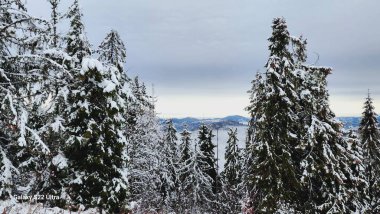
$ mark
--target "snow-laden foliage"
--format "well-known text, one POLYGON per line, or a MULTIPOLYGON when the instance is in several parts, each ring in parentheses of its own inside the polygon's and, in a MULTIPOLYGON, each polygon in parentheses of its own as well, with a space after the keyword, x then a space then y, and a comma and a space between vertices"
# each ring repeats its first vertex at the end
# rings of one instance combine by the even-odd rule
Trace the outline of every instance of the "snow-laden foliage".
POLYGON ((133 85, 132 89, 133 93, 129 97, 127 128, 128 132, 127 134, 128 144, 126 150, 127 160, 128 178, 130 193, 130 203, 134 205, 133 211, 137 213, 155 212, 163 208, 164 202, 164 198, 160 191, 163 184, 161 177, 161 170, 165 170, 165 165, 161 164, 161 159, 164 157, 159 153, 163 140, 163 135, 153 107, 152 98, 147 95, 141 88, 140 85, 133 85))
POLYGON ((238 141, 237 136, 237 129, 232 129, 230 128, 228 132, 228 137, 227 144, 225 152, 225 159, 226 161, 224 165, 224 169, 222 173, 222 192, 221 196, 222 202, 224 208, 224 212, 232 213, 236 213, 240 212, 241 208, 240 200, 242 195, 241 196, 240 185, 242 181, 242 164, 240 150, 237 145, 238 141))
POLYGON ((58 12, 58 7, 60 3, 60 0, 48 0, 51 6, 51 12, 50 31, 50 38, 51 38, 49 42, 53 48, 57 48, 59 45, 60 39, 57 27, 59 20, 60 22, 61 16, 61 15, 59 11, 58 12))
POLYGON ((106 38, 103 41, 100 45, 98 49, 99 56, 99 60, 107 62, 117 67, 121 70, 122 70, 124 64, 126 59, 126 49, 124 44, 116 30, 111 30, 111 32, 107 34, 106 38))
POLYGON ((162 171, 161 171, 160 175, 162 183, 161 189, 161 193, 164 198, 164 206, 171 208, 175 211, 177 206, 178 184, 178 180, 177 176, 178 172, 178 156, 179 158, 177 140, 178 142, 177 132, 173 124, 172 120, 167 120, 164 129, 164 138, 161 146, 160 147, 161 150, 160 153, 162 156, 160 162, 162 171))
POLYGON ((213 191, 213 180, 205 170, 204 168, 208 163, 204 161, 208 158, 202 152, 196 148, 195 149, 187 164, 182 166, 181 170, 183 174, 188 174, 181 183, 181 192, 183 193, 181 197, 182 207, 182 213, 214 213, 215 210, 213 205, 215 204, 215 197, 213 191))
POLYGON ((201 125, 199 128, 198 137, 199 152, 201 153, 202 164, 205 164, 200 168, 211 178, 212 178, 213 189, 213 193, 217 192, 219 187, 218 174, 216 167, 215 148, 216 147, 213 143, 212 141, 212 137, 214 136, 211 129, 205 125, 201 125))
POLYGON ((348 206, 351 211, 355 213, 364 213, 370 211, 368 201, 369 201, 368 192, 368 183, 366 180, 365 169, 362 145, 357 135, 354 130, 349 130, 348 133, 346 132, 347 149, 349 153, 349 159, 351 167, 352 172, 352 176, 348 184, 350 188, 349 193, 348 206))
POLYGON ((326 76, 331 73, 331 68, 305 66, 303 70, 297 70, 297 75, 305 79, 300 87, 300 94, 303 104, 303 108, 300 113, 302 120, 300 121, 304 128, 298 147, 299 153, 302 154, 300 162, 300 180, 302 187, 302 206, 298 206, 300 211, 315 212, 338 213, 350 212, 348 205, 350 188, 349 184, 354 177, 351 169, 349 153, 347 150, 347 142, 343 139, 342 124, 334 119, 335 115, 329 108, 328 99, 328 93, 326 87, 326 76))
MULTIPOLYGON (((11 199, 12 203, 16 202, 15 195, 52 195, 58 199, 44 201, 46 206, 72 207, 71 209, 96 207, 112 212, 120 211, 128 201, 129 191, 127 162, 128 158, 127 146, 129 138, 133 133, 135 138, 144 139, 152 146, 157 145, 155 139, 160 139, 158 121, 150 131, 145 118, 156 121, 156 115, 149 111, 155 107, 146 97, 145 86, 132 82, 120 68, 104 58, 113 58, 105 53, 103 61, 87 58, 90 54, 90 46, 86 38, 78 1, 74 1, 66 16, 61 16, 58 10, 60 0, 50 0, 52 11, 51 22, 29 16, 23 1, 8 0, 0 2, 0 42, 1 46, 0 65, 0 105, 1 111, 0 130, 0 199, 11 199), (59 22, 64 18, 69 18, 70 24, 66 39, 66 49, 61 48, 63 39, 58 28, 59 22), (138 118, 130 117, 141 103, 149 103, 148 107, 139 112, 138 118), (128 124, 131 119, 136 121, 138 132, 134 132, 128 124), (145 95, 135 97, 142 90, 145 95)), ((125 62, 125 56, 119 63, 125 62)), ((154 147, 149 151, 158 151, 154 147)), ((148 170, 140 169, 149 174, 148 170)), ((155 154, 158 161, 159 154, 155 154)), ((158 187, 155 192, 159 193, 158 187)))
POLYGON ((237 146, 237 130, 230 130, 223 174, 217 171, 213 130, 204 125, 200 126, 197 139, 191 139, 191 133, 185 130, 178 135, 173 123, 169 120, 162 129, 155 109, 155 97, 150 96, 145 85, 138 77, 130 78, 124 70, 127 55, 124 43, 116 31, 112 30, 101 43, 97 51, 98 57, 91 57, 91 46, 86 36, 85 27, 78 0, 66 11, 60 8, 60 0, 47 0, 51 7, 51 20, 44 20, 30 16, 22 0, 1 0, 0 5, 0 201, 0 211, 13 213, 96 212, 117 213, 121 212, 146 213, 238 213, 242 210, 246 213, 375 213, 379 211, 379 135, 371 98, 367 99, 360 131, 360 141, 352 132, 345 136, 329 107, 326 77, 332 72, 330 68, 306 65, 306 39, 290 36, 284 19, 276 18, 272 24, 273 33, 269 40, 270 55, 263 74, 258 73, 250 91, 250 104, 247 109, 252 117, 249 125, 245 152, 240 152, 237 146), (30 200, 31 206, 23 203, 16 197, 34 195, 54 196, 54 200, 43 200, 43 208, 39 202, 30 200), (69 29, 60 29, 62 21, 68 21, 69 29))
POLYGON ((243 182, 246 192, 244 210, 257 213, 280 212, 286 210, 290 212, 313 213, 345 213, 365 210, 365 204, 357 192, 365 190, 365 183, 354 169, 362 165, 358 162, 352 166, 352 161, 360 161, 360 153, 350 150, 341 130, 342 125, 334 119, 335 115, 330 109, 328 101, 327 83, 326 78, 331 72, 330 68, 306 65, 306 39, 289 36, 284 18, 275 18, 272 27, 273 32, 269 40, 270 55, 266 67, 266 74, 257 74, 251 90, 250 104, 247 108, 252 118, 248 132, 245 163, 244 167, 243 182))
POLYGON ((82 61, 81 70, 74 74, 74 78, 80 80, 71 86, 71 93, 69 97, 69 102, 70 106, 67 110, 67 127, 69 135, 64 149, 66 156, 69 161, 69 194, 74 203, 83 204, 87 204, 116 212, 120 211, 120 204, 127 198, 127 181, 123 172, 126 163, 123 157, 124 147, 128 144, 121 128, 124 121, 122 114, 125 107, 124 101, 119 96, 119 91, 121 87, 117 82, 112 81, 112 69, 108 69, 102 65, 99 61, 93 59, 85 58, 82 61))
MULTIPOLYGON (((1 1, 1 22, 0 26, 1 37, 0 78, 1 84, 0 88, 1 106, 1 122, 2 150, 5 154, 3 160, 9 160, 7 168, 17 167, 19 174, 12 173, 12 187, 7 187, 24 194, 35 194, 39 192, 38 187, 46 179, 43 175, 47 168, 48 163, 55 150, 47 140, 52 134, 49 127, 54 121, 53 111, 57 105, 56 98, 61 97, 66 81, 70 76, 68 71, 62 60, 58 62, 58 59, 54 60, 47 53, 49 48, 47 31, 49 22, 29 16, 24 5, 21 1, 1 1)), ((9 173, 16 172, 12 169, 9 173)))
POLYGON ((74 57, 76 66, 80 65, 83 58, 91 54, 91 48, 86 35, 82 19, 83 15, 80 8, 78 0, 75 0, 73 4, 70 8, 67 15, 70 20, 70 28, 66 37, 67 47, 66 45, 66 50, 69 56, 74 57))
POLYGON ((225 158, 226 161, 224 165, 224 170, 222 174, 223 175, 223 179, 227 184, 233 186, 231 187, 236 187, 240 182, 240 173, 241 169, 240 154, 239 149, 237 143, 238 142, 237 135, 237 130, 236 127, 233 131, 233 129, 229 129, 228 133, 229 137, 227 143, 225 158))
POLYGON ((274 19, 272 27, 273 31, 272 35, 269 39, 270 43, 269 48, 270 52, 270 56, 266 65, 266 70, 264 82, 255 84, 255 88, 260 87, 258 91, 252 91, 256 94, 258 92, 263 94, 252 95, 250 104, 261 103, 256 106, 247 107, 251 115, 255 120, 253 125, 255 126, 254 136, 252 139, 252 155, 254 160, 251 166, 253 174, 251 177, 254 188, 255 199, 253 201, 258 212, 275 212, 282 203, 294 203, 295 192, 298 188, 296 167, 293 161, 294 150, 297 144, 298 115, 296 114, 299 107, 297 94, 294 83, 296 78, 293 72, 294 69, 293 60, 290 53, 287 48, 289 44, 289 35, 286 24, 284 19, 280 18, 274 19), (251 100, 257 98, 261 100, 251 100))
POLYGON ((380 137, 378 127, 377 115, 374 108, 372 99, 368 93, 364 106, 363 116, 361 121, 359 130, 361 137, 361 142, 363 149, 363 153, 365 169, 365 173, 368 184, 369 210, 370 212, 375 213, 380 212, 380 137))

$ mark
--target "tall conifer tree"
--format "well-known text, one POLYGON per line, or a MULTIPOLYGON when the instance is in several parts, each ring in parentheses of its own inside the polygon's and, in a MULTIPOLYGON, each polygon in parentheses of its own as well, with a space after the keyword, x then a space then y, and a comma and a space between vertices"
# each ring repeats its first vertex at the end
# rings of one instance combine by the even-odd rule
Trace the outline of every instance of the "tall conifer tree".
POLYGON ((240 151, 237 144, 238 143, 237 132, 237 128, 233 129, 231 127, 228 131, 228 137, 227 144, 225 152, 225 160, 224 169, 222 173, 222 200, 224 200, 222 203, 226 209, 225 212, 232 213, 238 213, 241 209, 239 201, 241 197, 240 186, 242 177, 241 175, 242 167, 242 163, 240 151))
POLYGON ((121 115, 125 105, 119 97, 120 85, 112 81, 110 71, 103 67, 99 61, 93 59, 85 58, 82 64, 82 69, 74 76, 78 80, 72 87, 72 93, 69 99, 71 108, 67 109, 69 117, 67 124, 68 131, 70 135, 66 143, 65 154, 69 162, 70 175, 71 179, 69 193, 74 203, 84 204, 88 207, 97 207, 108 212, 119 212, 127 195, 127 179, 124 171, 126 163, 123 154, 124 149, 127 142, 122 130, 120 129, 123 122, 121 115))
POLYGON ((292 55, 287 48, 290 41, 285 20, 281 18, 277 18, 273 20, 272 29, 272 36, 268 39, 270 43, 269 48, 270 56, 266 65, 266 70, 264 82, 259 84, 260 91, 254 91, 255 95, 251 95, 251 104, 261 103, 257 106, 252 106, 248 107, 249 112, 254 119, 254 136, 251 140, 252 145, 254 162, 252 163, 253 171, 252 182, 255 189, 254 198, 250 200, 255 204, 255 209, 259 212, 274 212, 280 208, 283 204, 287 205, 295 203, 296 192, 299 187, 297 180, 296 169, 292 157, 294 149, 297 144, 297 118, 298 99, 294 86, 296 78, 293 72, 294 67, 292 55), (256 99, 260 99, 259 103, 256 99))
POLYGON ((363 153, 362 145, 356 134, 354 130, 349 130, 347 134, 347 149, 349 153, 349 159, 353 176, 348 183, 349 191, 348 207, 352 212, 357 213, 367 213, 369 205, 368 203, 369 199, 368 194, 368 182, 366 181, 364 164, 363 153))
POLYGON ((57 28, 58 22, 60 18, 60 14, 58 11, 58 6, 60 2, 60 0, 48 0, 51 6, 51 33, 50 31, 52 41, 49 41, 52 47, 57 48, 59 44, 59 37, 57 28))
POLYGON ((217 192, 218 178, 218 174, 216 165, 216 161, 215 154, 214 150, 216 146, 212 143, 212 139, 213 135, 211 130, 205 125, 201 125, 199 128, 198 138, 199 152, 203 155, 201 156, 202 160, 202 164, 203 162, 202 168, 207 175, 211 178, 212 178, 213 192, 215 193, 217 192))
POLYGON ((208 160, 201 151, 197 149, 197 145, 195 145, 195 149, 192 155, 186 168, 185 169, 185 173, 189 175, 184 178, 182 185, 184 190, 185 194, 182 199, 183 203, 183 207, 184 213, 212 213, 216 210, 212 207, 215 202, 215 197, 213 191, 213 180, 204 169, 204 166, 209 164, 204 160, 208 160))
POLYGON ((100 45, 98 50, 99 56, 99 60, 107 62, 114 65, 115 66, 121 71, 123 70, 124 62, 125 64, 126 54, 126 48, 117 31, 113 30, 111 30, 111 32, 107 34, 106 38, 104 39, 100 45))
POLYGON ((178 175, 178 194, 176 203, 178 204, 177 209, 179 213, 185 213, 189 208, 188 204, 189 196, 190 195, 192 190, 189 184, 185 183, 186 179, 188 179, 191 174, 190 175, 192 169, 190 168, 192 165, 191 160, 192 162, 193 152, 191 149, 191 133, 187 130, 186 126, 185 129, 180 133, 181 137, 181 141, 179 147, 179 152, 178 175))
POLYGON ((164 132, 164 139, 161 152, 162 158, 161 160, 163 164, 161 175, 162 179, 162 192, 164 200, 164 204, 166 205, 169 210, 177 205, 176 201, 178 193, 178 179, 177 175, 179 158, 177 142, 178 140, 177 135, 177 131, 174 126, 172 120, 167 120, 164 132))
POLYGON ((240 177, 241 164, 239 150, 237 143, 238 142, 237 135, 237 130, 236 127, 233 131, 233 129, 229 129, 228 134, 229 138, 228 139, 226 148, 225 153, 225 161, 226 161, 224 165, 223 178, 224 182, 225 182, 233 188, 237 188, 235 187, 240 183, 241 175, 240 177))
POLYGON ((79 0, 75 0, 73 4, 70 8, 68 14, 69 19, 70 17, 70 26, 69 31, 66 37, 67 44, 66 49, 69 56, 74 57, 76 66, 80 65, 80 64, 85 56, 89 56, 91 53, 90 45, 86 36, 85 29, 82 18, 84 17, 80 9, 79 0))
MULTIPOLYGON (((295 148, 299 156, 296 160, 296 165, 299 171, 299 179, 302 186, 298 195, 299 196, 296 210, 303 212, 319 213, 332 212, 342 213, 349 212, 348 199, 351 191, 355 191, 356 186, 352 184, 356 178, 351 169, 350 158, 354 158, 348 149, 346 140, 343 137, 342 125, 339 121, 335 120, 335 115, 331 110, 329 104, 326 78, 332 72, 331 68, 305 65, 301 57, 298 61, 297 68, 294 73, 299 77, 297 94, 299 94, 301 108, 298 113, 299 117, 299 145, 295 148)), ((306 56, 306 53, 298 53, 302 56, 306 56)), ((301 48, 297 50, 306 50, 306 48, 301 48)), ((354 196, 352 200, 358 201, 354 196)))
POLYGON ((366 177, 368 182, 368 192, 369 200, 370 212, 375 213, 380 212, 380 137, 378 127, 377 115, 374 110, 373 101, 369 93, 364 104, 363 116, 361 121, 359 130, 361 138, 361 142, 363 146, 363 152, 365 168, 366 177))

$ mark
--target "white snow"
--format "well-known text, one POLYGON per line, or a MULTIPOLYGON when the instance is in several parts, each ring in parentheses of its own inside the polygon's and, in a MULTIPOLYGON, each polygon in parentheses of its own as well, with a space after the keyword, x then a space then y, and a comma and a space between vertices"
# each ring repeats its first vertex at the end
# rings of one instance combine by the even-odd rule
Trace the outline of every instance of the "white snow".
POLYGON ((107 93, 108 92, 114 91, 116 87, 116 84, 109 80, 106 79, 102 81, 99 85, 102 89, 103 87, 103 91, 107 93))
POLYGON ((63 120, 62 118, 58 116, 59 117, 56 117, 54 122, 49 126, 51 126, 53 131, 55 132, 59 132, 60 130, 64 130, 64 128, 62 124, 63 120))
POLYGON ((16 203, 9 200, 7 201, 0 201, 0 212, 3 212, 9 214, 27 214, 31 213, 36 214, 58 214, 56 213, 65 214, 96 214, 100 212, 97 209, 93 208, 87 210, 83 210, 83 208, 81 208, 76 212, 71 211, 58 208, 58 207, 51 208, 47 208, 41 203, 16 203))
POLYGON ((102 73, 103 71, 103 67, 102 63, 95 59, 89 58, 84 58, 82 62, 82 68, 81 73, 82 75, 89 71, 90 70, 95 69, 102 73))
POLYGON ((64 154, 59 153, 59 154, 55 156, 52 160, 52 163, 60 169, 62 169, 68 166, 67 161, 67 159, 62 155, 64 154))

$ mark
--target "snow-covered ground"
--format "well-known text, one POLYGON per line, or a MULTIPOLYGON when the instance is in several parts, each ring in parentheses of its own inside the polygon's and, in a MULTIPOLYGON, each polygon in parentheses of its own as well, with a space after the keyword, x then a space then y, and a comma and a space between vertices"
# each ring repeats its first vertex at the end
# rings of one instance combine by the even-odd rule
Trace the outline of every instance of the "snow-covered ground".
POLYGON ((0 201, 0 213, 13 214, 80 214, 96 214, 100 212, 95 209, 89 209, 85 211, 71 212, 68 210, 61 209, 57 207, 53 208, 47 208, 41 203, 32 204, 26 203, 14 203, 8 200, 9 201, 0 201))
MULTIPOLYGON (((238 138, 239 142, 238 143, 239 148, 244 148, 245 146, 245 141, 247 133, 247 126, 239 126, 235 127, 227 127, 221 128, 217 133, 217 130, 213 130, 214 137, 213 140, 214 145, 217 145, 217 150, 216 154, 218 157, 219 172, 223 171, 223 167, 225 162, 224 155, 227 143, 228 137, 228 132, 229 128, 233 128, 233 129, 237 128, 238 138), (218 132, 218 136, 217 138, 217 134, 218 132)), ((198 131, 196 130, 192 132, 192 139, 194 143, 198 142, 198 131)))

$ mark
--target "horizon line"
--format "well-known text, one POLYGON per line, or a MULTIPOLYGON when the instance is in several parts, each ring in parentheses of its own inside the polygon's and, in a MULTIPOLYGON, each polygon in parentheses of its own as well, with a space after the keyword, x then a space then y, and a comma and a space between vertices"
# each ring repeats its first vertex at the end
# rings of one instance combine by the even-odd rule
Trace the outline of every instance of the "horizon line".
MULTIPOLYGON (((201 119, 219 119, 232 116, 238 116, 246 118, 251 118, 247 116, 243 116, 238 114, 230 114, 232 115, 220 116, 211 117, 197 116, 174 116, 170 117, 166 116, 162 117, 158 116, 158 118, 163 119, 184 119, 188 118, 201 119)), ((355 115, 344 115, 346 116, 341 115, 339 116, 335 116, 335 118, 341 118, 358 117, 363 117, 360 115, 361 116, 355 115)), ((380 117, 379 115, 378 117, 380 117)))

